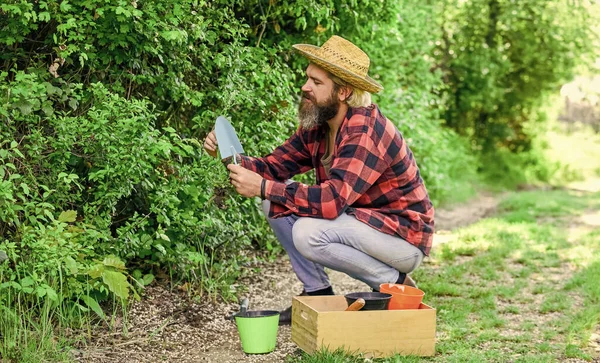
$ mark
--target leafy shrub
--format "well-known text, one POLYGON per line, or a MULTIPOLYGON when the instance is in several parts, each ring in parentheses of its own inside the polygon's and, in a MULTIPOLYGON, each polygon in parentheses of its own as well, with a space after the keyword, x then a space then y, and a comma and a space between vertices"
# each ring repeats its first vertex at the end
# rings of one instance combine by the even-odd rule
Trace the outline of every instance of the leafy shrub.
POLYGON ((225 285, 239 274, 244 255, 233 253, 243 246, 277 249, 255 202, 234 196, 220 163, 203 154, 196 140, 208 133, 217 114, 229 115, 250 155, 266 154, 295 129, 294 109, 306 62, 291 53, 291 44, 298 42, 320 43, 334 33, 341 33, 367 50, 373 60, 372 73, 383 81, 389 91, 379 99, 386 114, 399 125, 413 145, 434 200, 445 199, 462 179, 449 176, 470 175, 451 171, 462 169, 475 170, 460 154, 438 148, 434 144, 462 145, 455 135, 439 127, 439 110, 429 106, 440 102, 430 92, 440 86, 439 75, 428 72, 432 61, 421 56, 430 51, 435 34, 418 31, 428 26, 432 9, 407 2, 329 2, 269 3, 268 8, 260 2, 187 2, 166 0, 152 3, 117 3, 69 1, 57 4, 16 2, 4 6, 3 65, 12 71, 3 74, 3 114, 6 126, 2 135, 7 145, 17 141, 19 175, 27 175, 26 186, 37 193, 21 201, 13 196, 6 199, 8 207, 3 223, 14 225, 5 236, 18 242, 20 225, 25 219, 40 226, 49 222, 47 215, 73 209, 79 215, 75 225, 83 224, 93 231, 94 258, 114 254, 138 270, 137 277, 149 268, 200 281, 206 289, 225 285), (18 213, 13 208, 33 207, 42 202, 45 208, 18 213), (379 17, 379 27, 366 26, 373 15, 379 17), (394 92, 397 83, 403 86, 402 92, 394 92), (428 34, 429 40, 424 42, 421 34, 428 34), (423 132, 420 123, 430 131, 423 132))

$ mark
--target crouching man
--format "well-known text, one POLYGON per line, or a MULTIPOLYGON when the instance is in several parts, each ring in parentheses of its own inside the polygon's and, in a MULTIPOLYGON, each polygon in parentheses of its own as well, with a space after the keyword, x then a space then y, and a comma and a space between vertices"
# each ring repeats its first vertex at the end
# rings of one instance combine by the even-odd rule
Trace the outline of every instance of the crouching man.
MULTIPOLYGON (((295 50, 309 60, 299 108, 299 128, 289 139, 267 156, 259 158, 238 155, 239 165, 228 164, 232 186, 244 197, 262 197, 264 211, 276 236, 288 254, 293 269, 304 286, 303 295, 334 295, 324 267, 343 272, 377 290, 382 283, 415 284, 409 275, 430 252, 434 230, 434 210, 412 153, 396 126, 382 114, 377 105, 371 103, 371 93, 382 91, 383 87, 367 75, 370 61, 366 53, 350 42, 335 35, 320 47, 303 44, 294 45, 295 50), (312 186, 290 181, 294 175, 306 172, 316 168, 316 184, 312 186)), ((206 138, 204 147, 211 155, 216 156, 217 144, 215 135, 212 131, 206 138)), ((280 323, 291 323, 291 307, 281 312, 280 323)))

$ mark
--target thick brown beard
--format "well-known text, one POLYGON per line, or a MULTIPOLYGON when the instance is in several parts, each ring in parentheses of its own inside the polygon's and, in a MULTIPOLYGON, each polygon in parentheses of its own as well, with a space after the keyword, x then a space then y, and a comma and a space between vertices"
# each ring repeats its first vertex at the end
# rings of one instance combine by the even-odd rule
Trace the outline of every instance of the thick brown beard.
POLYGON ((300 125, 303 129, 307 130, 317 126, 318 118, 318 112, 315 107, 313 102, 309 102, 302 96, 298 109, 298 116, 300 125))
POLYGON ((335 88, 328 99, 322 104, 317 104, 314 99, 304 92, 298 108, 298 115, 300 126, 304 129, 310 129, 316 126, 322 126, 336 115, 339 109, 339 102, 336 98, 335 88), (306 99, 310 99, 311 102, 307 102, 306 99))

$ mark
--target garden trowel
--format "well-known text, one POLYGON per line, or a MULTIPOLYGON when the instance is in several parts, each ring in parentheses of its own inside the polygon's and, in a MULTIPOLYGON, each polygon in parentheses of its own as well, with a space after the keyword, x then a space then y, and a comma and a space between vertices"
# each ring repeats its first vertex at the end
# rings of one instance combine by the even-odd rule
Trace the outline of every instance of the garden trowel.
POLYGON ((229 158, 233 158, 233 162, 237 165, 235 155, 244 153, 242 146, 236 134, 234 129, 229 122, 224 116, 219 116, 216 121, 215 126, 215 132, 219 150, 222 161, 226 162, 229 158))
POLYGON ((243 298, 240 305, 240 311, 231 315, 226 317, 226 320, 233 320, 234 318, 238 316, 242 316, 243 317, 246 313, 248 309, 249 305, 249 301, 248 298, 243 298))

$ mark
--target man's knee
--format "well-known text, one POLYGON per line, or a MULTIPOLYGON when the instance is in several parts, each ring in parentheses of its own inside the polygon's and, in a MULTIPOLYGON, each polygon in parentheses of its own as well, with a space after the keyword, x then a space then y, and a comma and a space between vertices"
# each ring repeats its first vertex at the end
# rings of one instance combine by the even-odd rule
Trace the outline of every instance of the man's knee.
POLYGON ((311 260, 315 253, 315 250, 319 243, 317 234, 314 224, 314 218, 306 217, 302 218, 299 218, 294 224, 292 231, 293 241, 296 248, 304 257, 311 260))
POLYGON ((266 218, 268 218, 270 207, 270 201, 266 199, 264 200, 263 200, 261 204, 263 212, 266 218))

